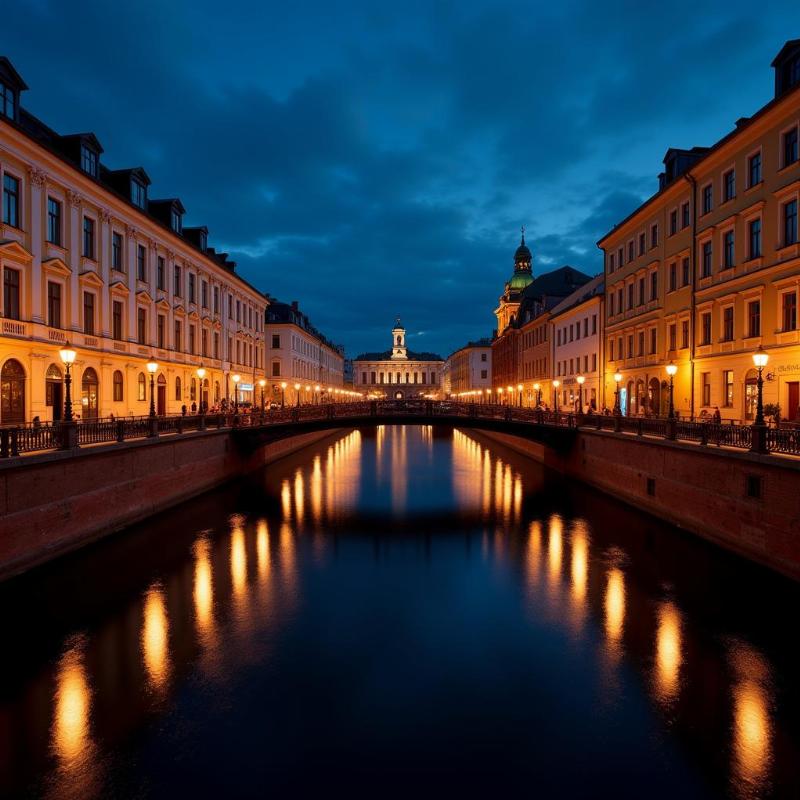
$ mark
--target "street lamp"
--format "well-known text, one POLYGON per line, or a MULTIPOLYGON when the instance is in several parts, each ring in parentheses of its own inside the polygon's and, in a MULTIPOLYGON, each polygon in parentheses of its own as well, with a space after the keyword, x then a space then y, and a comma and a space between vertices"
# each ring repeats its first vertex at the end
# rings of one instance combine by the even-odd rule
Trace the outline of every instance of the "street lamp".
POLYGON ((202 415, 205 411, 204 404, 204 380, 206 373, 206 369, 201 365, 196 371, 199 379, 200 391, 200 412, 202 415))
POLYGON ((281 407, 284 408, 285 404, 285 391, 287 387, 287 383, 285 381, 280 383, 281 389, 281 407))
POLYGON ((579 414, 583 414, 583 395, 582 393, 583 389, 583 385, 585 381, 585 376, 579 374, 576 378, 579 386, 579 414))
POLYGON ((675 419, 674 402, 674 377, 679 367, 672 362, 666 366, 666 371, 669 376, 670 381, 669 386, 669 402, 668 419, 675 419))
POLYGON ((763 379, 762 372, 768 361, 769 356, 760 344, 757 351, 753 356, 753 361, 758 371, 757 386, 757 411, 755 421, 755 425, 764 426, 765 422, 763 412, 763 379))
POLYGON ((558 391, 560 384, 560 380, 556 379, 552 381, 552 385, 554 390, 554 410, 557 415, 559 408, 559 402, 558 391))
POLYGON ((320 400, 320 394, 321 388, 318 384, 315 387, 315 403, 319 404, 320 400))
POLYGON ((541 404, 541 386, 538 382, 533 384, 533 388, 536 394, 536 405, 538 408, 541 404))
POLYGON ((614 415, 621 415, 620 394, 620 385, 623 376, 619 372, 615 372, 613 376, 615 383, 615 394, 614 415))
POLYGON ((73 415, 71 395, 71 368, 76 358, 76 351, 72 349, 68 341, 58 353, 65 367, 65 390, 64 413, 64 421, 70 423, 73 421, 73 415))
POLYGON ((231 377, 234 384, 234 412, 235 416, 238 416, 238 385, 241 378, 239 374, 235 374, 231 377))
POLYGON ((492 398, 492 390, 491 388, 487 388, 486 392, 487 396, 487 402, 491 404, 492 398))
POLYGON ((259 384, 261 391, 261 412, 263 416, 265 409, 265 397, 264 393, 266 384, 266 380, 263 378, 259 380, 259 384))
POLYGON ((502 387, 498 387, 496 391, 498 396, 498 404, 502 405, 503 399, 503 389, 502 387))
POLYGON ((518 403, 521 408, 522 405, 522 399, 523 385, 524 384, 520 383, 517 385, 518 395, 518 403))
POLYGON ((154 418, 156 416, 154 398, 154 376, 158 369, 158 364, 153 360, 147 362, 146 367, 150 377, 150 407, 149 414, 150 418, 154 418))
POLYGON ((301 386, 298 382, 294 386, 295 391, 296 395, 296 406, 300 406, 300 392, 301 386))

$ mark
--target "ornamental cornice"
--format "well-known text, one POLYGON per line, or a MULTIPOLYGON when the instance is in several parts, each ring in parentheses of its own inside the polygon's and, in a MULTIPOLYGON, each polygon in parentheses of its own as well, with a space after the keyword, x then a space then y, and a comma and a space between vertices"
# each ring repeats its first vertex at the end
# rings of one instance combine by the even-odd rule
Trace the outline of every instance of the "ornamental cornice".
POLYGON ((34 186, 42 188, 46 185, 47 179, 47 174, 42 170, 36 167, 29 167, 28 172, 30 183, 34 186))
POLYGON ((71 206, 77 207, 82 203, 82 198, 80 194, 70 189, 67 189, 66 194, 67 199, 71 206))
POLYGON ((138 231, 135 227, 130 225, 126 225, 125 229, 126 231, 126 235, 130 238, 136 239, 138 231))
POLYGON ((107 224, 111 222, 112 216, 108 210, 104 208, 100 208, 98 212, 98 216, 102 224, 107 224))

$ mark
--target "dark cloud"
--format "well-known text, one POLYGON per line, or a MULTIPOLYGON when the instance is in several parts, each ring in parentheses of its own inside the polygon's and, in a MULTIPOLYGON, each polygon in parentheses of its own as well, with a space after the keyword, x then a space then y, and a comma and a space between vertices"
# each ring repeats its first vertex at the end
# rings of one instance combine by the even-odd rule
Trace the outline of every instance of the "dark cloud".
POLYGON ((520 224, 526 223, 538 271, 569 263, 591 274, 602 268, 595 242, 655 189, 661 158, 667 147, 711 143, 767 100, 772 86, 769 62, 784 40, 799 33, 800 14, 795 2, 776 3, 768 19, 743 2, 653 4, 620 0, 533 5, 529 2, 407 2, 397 6, 371 2, 287 4, 246 2, 223 6, 210 2, 81 3, 40 0, 3 8, 3 47, 31 87, 26 104, 60 132, 93 129, 103 141, 109 166, 144 165, 153 179, 152 195, 182 197, 190 223, 208 223, 213 244, 234 254, 245 277, 277 297, 299 300, 318 326, 353 352, 382 348, 395 314, 404 316, 413 346, 447 353, 468 339, 491 333, 493 308, 510 270, 520 224))

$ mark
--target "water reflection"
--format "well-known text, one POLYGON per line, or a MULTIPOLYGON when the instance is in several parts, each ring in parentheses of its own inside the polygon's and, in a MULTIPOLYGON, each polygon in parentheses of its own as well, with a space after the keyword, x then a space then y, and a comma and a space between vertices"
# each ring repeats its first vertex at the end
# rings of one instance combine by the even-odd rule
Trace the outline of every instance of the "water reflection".
POLYGON ((144 605, 143 625, 141 637, 143 656, 148 679, 151 689, 158 691, 163 689, 168 678, 170 665, 168 637, 169 629, 163 589, 160 585, 153 585, 146 593, 144 605))
POLYGON ((194 543, 194 552, 195 560, 193 597, 196 624, 201 643, 210 644, 214 626, 213 611, 214 595, 211 560, 211 542, 207 536, 203 535, 194 543))
POLYGON ((616 654, 622 637, 625 619, 625 608, 626 602, 624 576, 621 570, 617 567, 612 567, 608 570, 604 605, 605 615, 605 629, 610 652, 616 654))
POLYGON ((663 706, 668 707, 673 703, 677 696, 679 688, 680 671, 682 658, 681 621, 680 613, 672 601, 664 601, 659 605, 657 617, 657 625, 654 690, 657 698, 663 706))
POLYGON ((59 663, 55 696, 55 710, 52 735, 52 746, 61 763, 62 769, 69 770, 89 755, 92 748, 89 725, 91 705, 91 696, 84 661, 85 637, 76 637, 68 646, 59 663))

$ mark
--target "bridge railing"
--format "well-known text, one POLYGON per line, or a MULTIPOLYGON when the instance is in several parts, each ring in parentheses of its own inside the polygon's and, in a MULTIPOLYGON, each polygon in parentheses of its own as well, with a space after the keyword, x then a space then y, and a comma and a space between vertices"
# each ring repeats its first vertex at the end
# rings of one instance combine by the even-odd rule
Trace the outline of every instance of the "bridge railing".
POLYGON ((170 435, 211 428, 264 428, 274 425, 288 425, 327 419, 356 422, 366 417, 390 420, 399 417, 439 418, 451 420, 482 419, 553 428, 588 428, 644 437, 695 442, 701 445, 747 449, 800 456, 800 428, 767 427, 763 435, 755 438, 752 426, 671 419, 590 414, 580 415, 568 412, 496 404, 422 400, 374 400, 343 403, 308 404, 251 412, 161 416, 153 418, 146 416, 78 420, 71 423, 36 423, 0 428, 0 458, 14 457, 26 453, 170 435))

